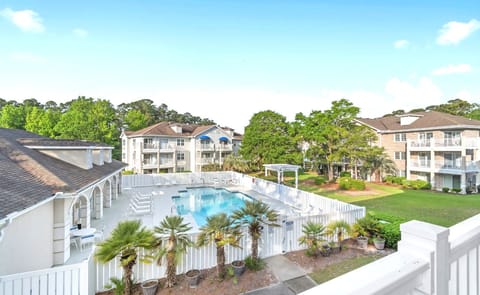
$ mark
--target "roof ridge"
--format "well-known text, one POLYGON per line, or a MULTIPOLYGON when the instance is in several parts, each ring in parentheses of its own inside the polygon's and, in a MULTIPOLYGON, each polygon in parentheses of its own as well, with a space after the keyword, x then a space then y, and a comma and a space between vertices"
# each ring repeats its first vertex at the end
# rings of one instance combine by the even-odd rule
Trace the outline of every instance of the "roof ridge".
POLYGON ((12 144, 7 141, 4 147, 6 152, 5 156, 21 168, 27 173, 42 183, 46 185, 57 187, 63 187, 68 186, 65 182, 37 161, 27 154, 23 152, 20 148, 15 148, 12 144))

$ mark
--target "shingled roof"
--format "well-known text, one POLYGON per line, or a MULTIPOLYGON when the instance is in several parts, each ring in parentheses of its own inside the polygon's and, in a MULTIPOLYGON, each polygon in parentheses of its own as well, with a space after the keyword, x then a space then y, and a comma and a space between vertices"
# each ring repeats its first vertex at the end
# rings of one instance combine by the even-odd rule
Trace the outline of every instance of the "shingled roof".
POLYGON ((152 135, 156 136, 160 135, 165 136, 177 136, 180 134, 175 132, 172 128, 172 126, 177 126, 181 127, 182 131, 180 135, 185 136, 195 136, 211 128, 215 127, 215 125, 208 125, 186 124, 165 122, 162 122, 155 124, 140 130, 133 132, 124 133, 129 136, 145 136, 152 135))
POLYGON ((390 116, 372 119, 364 118, 358 118, 357 121, 373 128, 380 132, 386 133, 391 132, 422 130, 449 129, 463 128, 468 129, 480 129, 480 121, 466 118, 445 113, 433 111, 427 111, 425 112, 418 112, 410 114, 406 114, 399 116, 390 116), (402 116, 414 116, 419 118, 409 125, 401 125, 400 120, 402 116))
MULTIPOLYGON (((54 146, 56 140, 49 139, 26 131, 0 128, 0 219, 13 212, 23 210, 49 198, 57 192, 66 192, 70 193, 78 191, 121 169, 126 165, 121 162, 114 160, 101 166, 95 165, 90 169, 86 170, 46 155, 25 146, 29 143, 39 143, 44 142, 46 146, 54 146)), ((67 141, 71 146, 95 146, 96 143, 80 141, 70 141, 59 140, 57 146, 66 146, 67 141)))

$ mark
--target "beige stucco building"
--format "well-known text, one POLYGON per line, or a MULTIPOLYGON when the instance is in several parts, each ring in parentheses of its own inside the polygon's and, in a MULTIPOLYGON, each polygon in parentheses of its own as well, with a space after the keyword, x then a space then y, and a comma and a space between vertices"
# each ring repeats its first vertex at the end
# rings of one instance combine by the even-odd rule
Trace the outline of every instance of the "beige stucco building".
POLYGON ((372 119, 357 119, 358 122, 372 128, 378 135, 377 145, 384 147, 389 156, 395 163, 398 170, 397 174, 411 180, 422 179, 431 183, 433 189, 440 190, 444 187, 461 189, 462 192, 477 191, 477 186, 480 182, 479 176, 480 168, 480 121, 433 111, 415 113, 372 119))
POLYGON ((127 170, 131 170, 135 173, 140 174, 183 172, 183 171, 202 172, 202 166, 210 164, 222 164, 224 159, 231 154, 237 154, 241 144, 242 136, 229 128, 224 128, 214 125, 178 124, 180 123, 161 122, 134 132, 125 131, 121 133, 122 151, 122 161, 128 164, 127 170))
POLYGON ((117 198, 121 185, 121 171, 125 165, 118 161, 112 159, 112 147, 102 144, 77 140, 54 140, 21 130, 0 128, 0 276, 48 268, 64 264, 70 257, 72 239, 71 232, 72 227, 91 228, 91 220, 102 218, 104 208, 110 207, 112 200, 117 198))

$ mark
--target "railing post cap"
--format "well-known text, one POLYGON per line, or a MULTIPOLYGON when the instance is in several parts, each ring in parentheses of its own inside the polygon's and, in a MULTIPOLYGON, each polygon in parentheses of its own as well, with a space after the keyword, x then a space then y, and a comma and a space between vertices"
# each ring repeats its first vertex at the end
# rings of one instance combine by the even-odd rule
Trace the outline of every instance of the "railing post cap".
POLYGON ((449 229, 445 227, 421 221, 413 220, 407 222, 400 225, 400 229, 402 234, 404 233, 432 240, 448 239, 449 229))

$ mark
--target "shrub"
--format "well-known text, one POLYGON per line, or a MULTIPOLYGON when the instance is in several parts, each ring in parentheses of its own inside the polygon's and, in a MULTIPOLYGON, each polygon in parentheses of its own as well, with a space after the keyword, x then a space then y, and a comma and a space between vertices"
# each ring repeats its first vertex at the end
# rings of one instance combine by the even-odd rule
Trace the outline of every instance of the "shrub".
POLYGON ((364 190, 365 188, 365 182, 362 180, 353 179, 349 177, 341 177, 339 180, 339 188, 342 190, 364 190))
POLYGON ((122 175, 133 175, 134 174, 133 170, 124 170, 123 172, 122 170, 122 175))
POLYGON ((401 185, 406 178, 405 177, 389 175, 385 177, 384 182, 392 184, 396 184, 401 185))
POLYGON ((450 188, 448 187, 443 187, 442 190, 444 193, 448 193, 450 190, 450 188))
POLYGON ((389 248, 397 249, 397 245, 401 238, 400 226, 401 222, 392 222, 394 223, 389 223, 383 224, 381 231, 381 235, 385 238, 385 246, 389 248))
POLYGON ((457 193, 461 192, 461 188, 452 188, 452 191, 456 193, 457 193))
POLYGON ((254 259, 250 256, 247 256, 245 259, 245 265, 249 270, 258 271, 263 269, 265 265, 265 263, 263 260, 259 259, 254 259))
POLYGON ((341 172, 340 173, 340 177, 350 177, 351 179, 351 173, 348 171, 343 171, 341 172))
POLYGON ((418 179, 416 180, 403 180, 402 185, 405 188, 417 190, 418 189, 427 190, 431 189, 431 184, 426 181, 418 179))
POLYGON ((327 181, 325 177, 323 176, 317 176, 319 177, 315 177, 314 181, 315 185, 323 185, 327 181))

